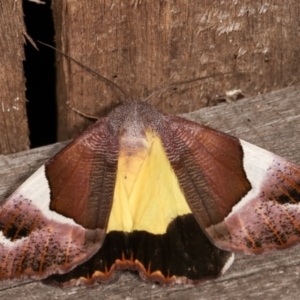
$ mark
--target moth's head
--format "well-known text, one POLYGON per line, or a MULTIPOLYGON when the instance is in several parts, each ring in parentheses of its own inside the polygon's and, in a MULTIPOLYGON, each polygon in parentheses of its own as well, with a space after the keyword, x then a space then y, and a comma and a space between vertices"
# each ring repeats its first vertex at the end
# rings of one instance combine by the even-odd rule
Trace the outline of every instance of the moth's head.
POLYGON ((159 112, 153 107, 149 104, 144 102, 138 101, 127 101, 115 108, 107 117, 108 121, 108 125, 110 129, 113 133, 122 132, 126 132, 132 135, 138 135, 142 132, 149 128, 155 131, 159 131, 162 124, 163 115, 159 112))

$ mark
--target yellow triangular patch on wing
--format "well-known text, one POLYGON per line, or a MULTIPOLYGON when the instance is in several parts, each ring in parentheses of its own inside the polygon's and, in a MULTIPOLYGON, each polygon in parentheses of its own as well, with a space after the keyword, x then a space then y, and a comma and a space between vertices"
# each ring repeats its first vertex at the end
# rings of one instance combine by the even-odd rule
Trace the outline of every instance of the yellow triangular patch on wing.
POLYGON ((167 227, 172 220, 178 216, 190 213, 192 213, 185 199, 177 178, 173 170, 163 147, 160 137, 152 131, 147 131, 145 138, 138 137, 133 141, 124 141, 120 144, 125 146, 120 147, 117 175, 113 203, 108 225, 107 232, 115 230, 120 231, 131 232, 134 230, 143 230, 155 234, 162 234, 166 232, 167 227))

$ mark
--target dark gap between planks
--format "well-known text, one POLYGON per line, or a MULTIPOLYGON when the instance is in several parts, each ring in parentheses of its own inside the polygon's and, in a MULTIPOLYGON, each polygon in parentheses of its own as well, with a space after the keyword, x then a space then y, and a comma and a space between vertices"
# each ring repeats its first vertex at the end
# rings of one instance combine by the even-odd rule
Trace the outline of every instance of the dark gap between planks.
MULTIPOLYGON (((29 125, 31 148, 37 147, 57 142, 56 134, 57 130, 56 100, 55 87, 56 83, 55 56, 55 52, 51 49, 37 45, 40 50, 36 50, 29 41, 26 41, 26 45, 24 45, 25 55, 25 60, 23 64, 26 81, 27 116, 29 125)), ((34 41, 40 40, 51 45, 55 46, 54 41, 55 32, 50 0, 43 0, 47 4, 41 5, 26 0, 23 0, 23 4, 24 20, 27 32, 34 41)))

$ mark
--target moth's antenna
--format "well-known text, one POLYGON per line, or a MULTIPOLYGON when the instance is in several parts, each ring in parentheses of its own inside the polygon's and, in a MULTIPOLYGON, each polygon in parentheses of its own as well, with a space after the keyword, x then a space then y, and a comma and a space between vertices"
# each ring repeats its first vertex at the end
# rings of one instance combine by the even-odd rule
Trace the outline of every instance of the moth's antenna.
POLYGON ((86 114, 82 112, 71 106, 70 105, 69 103, 67 104, 70 108, 71 109, 78 114, 83 117, 94 120, 99 120, 99 117, 92 115, 86 114))
POLYGON ((155 91, 145 98, 143 101, 144 102, 148 101, 150 98, 157 94, 162 93, 162 94, 166 92, 166 91, 170 89, 178 86, 183 84, 190 83, 194 82, 211 78, 218 76, 220 76, 232 73, 233 72, 225 72, 227 73, 223 73, 206 76, 200 77, 193 79, 185 81, 177 82, 170 85, 166 87, 162 88, 159 89, 155 91))
POLYGON ((111 81, 107 78, 101 75, 94 70, 84 65, 75 59, 71 57, 67 54, 60 50, 50 45, 40 41, 36 41, 39 43, 54 50, 59 53, 60 53, 83 68, 87 70, 93 74, 100 78, 104 81, 109 84, 113 87, 121 92, 125 98, 125 99, 129 99, 128 95, 127 94, 123 89, 113 82, 111 81))

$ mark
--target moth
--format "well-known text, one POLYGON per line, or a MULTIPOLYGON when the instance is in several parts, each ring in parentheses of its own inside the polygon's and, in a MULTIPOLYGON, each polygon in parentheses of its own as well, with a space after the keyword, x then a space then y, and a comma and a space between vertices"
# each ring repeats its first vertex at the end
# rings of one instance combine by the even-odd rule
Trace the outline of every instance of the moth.
POLYGON ((223 274, 234 261, 234 253, 257 254, 289 247, 300 242, 300 167, 272 153, 251 144, 205 126, 174 116, 162 114, 149 104, 137 101, 128 101, 114 109, 107 117, 101 118, 34 173, 9 197, 0 204, 0 279, 26 278, 41 279, 63 286, 83 284, 88 285, 98 282, 107 282, 114 278, 115 271, 121 269, 137 270, 144 280, 163 284, 186 283, 197 283, 223 274))

